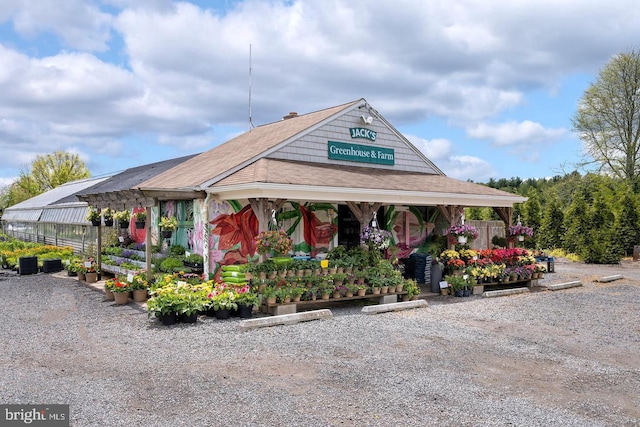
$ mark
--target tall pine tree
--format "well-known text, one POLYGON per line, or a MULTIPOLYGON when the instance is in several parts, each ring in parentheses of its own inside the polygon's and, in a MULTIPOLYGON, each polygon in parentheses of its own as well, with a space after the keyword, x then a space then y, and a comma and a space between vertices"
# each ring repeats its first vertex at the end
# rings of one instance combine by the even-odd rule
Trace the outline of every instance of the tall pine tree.
POLYGON ((561 248, 563 239, 565 233, 564 222, 564 214, 560 206, 559 200, 556 194, 552 193, 548 197, 541 221, 540 228, 537 234, 538 234, 537 242, 540 248, 547 249, 552 249, 561 248))

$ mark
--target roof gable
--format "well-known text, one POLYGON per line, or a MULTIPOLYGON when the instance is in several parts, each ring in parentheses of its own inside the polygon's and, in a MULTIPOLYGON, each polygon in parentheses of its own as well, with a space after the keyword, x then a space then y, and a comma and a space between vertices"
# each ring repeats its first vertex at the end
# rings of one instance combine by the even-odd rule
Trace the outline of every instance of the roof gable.
POLYGON ((276 147, 270 152, 264 154, 266 158, 352 167, 365 167, 369 169, 381 169, 443 175, 443 172, 363 99, 356 104, 310 129, 301 135, 276 147), (362 155, 337 155, 331 149, 352 150, 362 155))
POLYGON ((349 103, 311 113, 300 115, 281 121, 259 126, 228 141, 138 185, 140 190, 201 190, 267 155, 274 150, 301 134, 305 133, 339 113, 356 105, 360 101, 354 101, 349 103))

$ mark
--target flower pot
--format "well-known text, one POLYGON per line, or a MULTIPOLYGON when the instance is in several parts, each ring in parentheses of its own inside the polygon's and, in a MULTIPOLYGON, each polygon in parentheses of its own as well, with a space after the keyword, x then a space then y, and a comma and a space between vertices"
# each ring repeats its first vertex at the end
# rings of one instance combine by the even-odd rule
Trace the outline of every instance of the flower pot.
POLYGON ((387 286, 382 286, 380 290, 380 293, 383 294, 387 294, 389 289, 389 287, 387 286))
POLYGON ((193 313, 188 315, 183 313, 183 314, 180 315, 179 320, 184 323, 196 323, 198 314, 199 313, 195 312, 193 313))
POLYGON ((381 289, 379 287, 375 287, 373 288, 372 289, 372 294, 377 295, 381 293, 381 289))
POLYGON ((75 277, 77 276, 77 272, 68 270, 67 273, 68 277, 75 277))
POLYGON ((161 232, 162 238, 171 238, 172 234, 172 230, 162 230, 161 232))
POLYGON ((229 319, 231 316, 231 311, 228 309, 218 309, 220 310, 215 310, 215 317, 222 320, 225 319, 229 319))
POLYGON ((113 219, 105 219, 104 224, 105 222, 105 226, 110 227, 112 227, 114 223, 113 219))
POLYGON ((345 293, 345 297, 353 297, 353 292, 348 291, 345 293))
POLYGON ((277 298, 274 296, 272 297, 267 297, 266 302, 268 304, 275 304, 277 302, 277 298))
POLYGON ((109 289, 105 289, 105 297, 107 301, 114 301, 115 299, 114 293, 109 289))
POLYGON ((268 277, 267 276, 266 272, 258 272, 258 279, 260 280, 264 280, 268 277))
POLYGON ((440 291, 442 296, 446 296, 450 293, 449 292, 448 288, 441 288, 441 290, 440 291))
POLYGON ((145 289, 137 289, 133 290, 133 300, 136 302, 143 302, 147 300, 147 290, 145 289))
POLYGON ((128 228, 129 224, 128 222, 121 221, 120 223, 119 221, 119 226, 121 229, 125 229, 128 228))
POLYGON ((341 296, 340 292, 333 292, 333 295, 332 295, 334 299, 338 299, 342 297, 341 296))
POLYGON ((85 273, 81 272, 78 272, 77 275, 79 281, 85 281, 86 277, 85 278, 85 273))
POLYGON ((101 220, 99 219, 94 219, 96 220, 91 220, 91 224, 94 226, 100 226, 101 224, 101 220))
POLYGON ((288 296, 284 298, 282 302, 285 303, 289 303, 291 302, 291 298, 292 297, 288 296))
POLYGON ((472 290, 467 288, 466 287, 463 291, 463 297, 469 297, 471 296, 472 290))
POLYGON ((115 304, 119 305, 123 305, 128 303, 129 296, 129 292, 115 292, 114 295, 115 304))
POLYGON ((366 289, 358 289, 357 294, 359 296, 364 296, 366 293, 366 289))
POLYGON ((462 291, 464 290, 455 290, 454 292, 454 296, 457 297, 463 297, 464 292, 462 291))
POLYGON ((398 285, 396 287, 396 292, 402 292, 403 288, 404 285, 402 284, 398 285))
POLYGON ((135 221, 135 228, 138 229, 144 229, 146 224, 145 221, 135 221))
POLYGON ((252 316, 253 306, 244 304, 239 304, 238 307, 238 316, 241 318, 249 318, 252 316))
POLYGON ((178 318, 178 314, 174 312, 170 312, 172 313, 160 314, 158 317, 160 321, 163 325, 173 325, 177 323, 178 318))
POLYGON ((321 296, 322 301, 323 300, 327 300, 330 299, 330 294, 328 293, 323 293, 321 296))
POLYGON ((301 298, 301 296, 296 296, 292 298, 292 301, 295 302, 300 302, 301 298))
POLYGON ((85 279, 87 283, 93 283, 97 282, 98 278, 98 276, 97 272, 88 272, 86 273, 85 274, 85 279))
POLYGON ((458 236, 458 242, 461 244, 466 244, 467 242, 467 237, 465 236, 458 236))
POLYGON ((388 292, 391 293, 395 293, 396 291, 396 287, 394 286, 389 286, 388 288, 388 292))

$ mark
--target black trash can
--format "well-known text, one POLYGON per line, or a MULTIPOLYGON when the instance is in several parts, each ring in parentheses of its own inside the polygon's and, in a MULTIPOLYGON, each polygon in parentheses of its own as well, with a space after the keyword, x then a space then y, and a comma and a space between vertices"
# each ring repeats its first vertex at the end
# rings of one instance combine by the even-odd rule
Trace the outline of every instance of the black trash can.
POLYGON ((31 257, 20 257, 18 262, 19 268, 19 274, 21 275, 38 274, 38 265, 37 256, 33 256, 31 257))
POLYGON ((554 258, 552 257, 548 257, 547 260, 547 272, 551 273, 555 272, 554 269, 554 258))

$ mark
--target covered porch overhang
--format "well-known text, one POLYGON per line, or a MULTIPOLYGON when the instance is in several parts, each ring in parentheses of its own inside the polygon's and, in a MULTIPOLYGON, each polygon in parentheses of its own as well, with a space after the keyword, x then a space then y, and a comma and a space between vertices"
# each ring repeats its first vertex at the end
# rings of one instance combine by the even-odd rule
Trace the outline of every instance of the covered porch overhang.
POLYGON ((206 189, 207 194, 220 200, 248 199, 259 222, 261 230, 265 230, 271 217, 271 210, 278 209, 288 200, 335 203, 345 203, 360 222, 361 229, 367 225, 378 208, 385 205, 408 206, 430 206, 437 207, 440 214, 451 226, 458 222, 465 207, 492 207, 507 226, 511 226, 511 214, 514 203, 525 202, 527 198, 516 195, 496 195, 410 190, 336 187, 258 182, 220 186, 213 186, 206 189))
POLYGON ((511 208, 514 203, 525 202, 527 198, 515 195, 511 196, 505 196, 435 192, 414 190, 396 190, 335 187, 266 183, 253 183, 225 186, 216 186, 207 188, 205 192, 223 200, 262 198, 312 201, 325 202, 353 202, 380 203, 387 205, 439 206, 492 207, 511 208))

